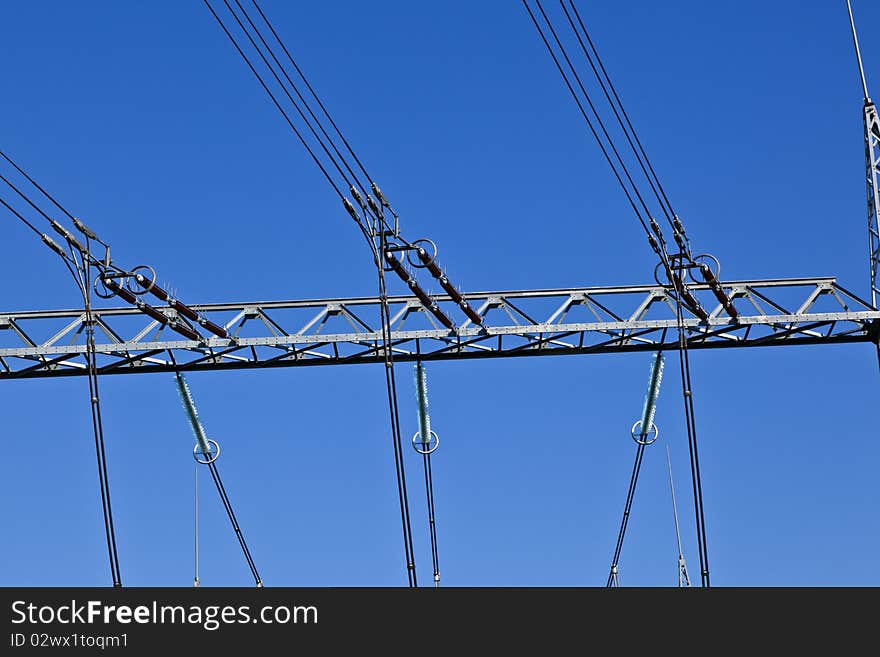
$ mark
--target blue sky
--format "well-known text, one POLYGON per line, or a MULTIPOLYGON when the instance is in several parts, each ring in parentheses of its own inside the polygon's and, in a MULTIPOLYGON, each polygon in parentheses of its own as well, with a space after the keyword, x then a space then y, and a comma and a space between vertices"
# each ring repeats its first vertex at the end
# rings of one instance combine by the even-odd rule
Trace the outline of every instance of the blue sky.
MULTIPOLYGON (((343 297, 375 292, 370 256, 332 192, 232 49, 200 1, 11 3, 2 9, 2 145, 68 206, 109 240, 122 263, 151 263, 186 301, 343 297)), ((266 0, 265 8, 349 139, 400 213, 408 233, 434 238, 453 279, 466 291, 649 283, 654 263, 638 226, 519 2, 286 3, 266 0)), ((844 2, 638 2, 577 3, 697 250, 715 253, 726 279, 832 276, 858 294, 867 290, 861 101, 844 2)), ((650 356, 638 355, 436 363, 428 367, 433 425, 443 440, 434 464, 441 573, 447 585, 604 585, 635 450, 627 431, 640 412, 650 356)), ((692 357, 712 579, 714 585, 878 585, 877 356, 869 345, 696 352, 692 357)), ((381 367, 352 367, 193 374, 189 379, 208 432, 222 443, 221 471, 266 585, 401 585, 406 583, 381 367)), ((6 530, 0 548, 2 585, 109 585, 85 379, 7 382, 3 386, 3 452, 0 487, 6 530)), ((102 394, 123 579, 126 585, 190 585, 192 578, 192 441, 170 374, 102 379, 102 394)), ((647 455, 621 562, 621 583, 631 585, 675 585, 676 552, 662 445, 671 445, 688 565, 698 575, 686 446, 674 358, 669 361, 657 417, 663 438, 647 455)), ((74 307, 78 294, 56 259, 19 224, 2 218, 1 310, 74 307)), ((249 575, 219 503, 206 485, 203 490, 201 574, 204 585, 250 585, 249 575)), ((429 582, 430 557, 419 460, 406 451, 420 581, 429 582)), ((869 80, 880 95, 880 47, 867 28, 880 23, 880 5, 855 0, 869 80)), ((416 430, 409 366, 399 366, 404 434, 416 430)))

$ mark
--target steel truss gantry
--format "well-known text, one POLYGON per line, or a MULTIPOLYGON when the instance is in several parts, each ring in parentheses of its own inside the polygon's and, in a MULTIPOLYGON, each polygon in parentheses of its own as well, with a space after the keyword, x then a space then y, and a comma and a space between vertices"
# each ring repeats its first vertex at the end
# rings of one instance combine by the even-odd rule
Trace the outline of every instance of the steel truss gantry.
POLYGON ((847 4, 854 46, 863 93, 863 120, 865 147, 869 250, 871 303, 876 306, 880 288, 880 226, 880 184, 877 179, 880 175, 880 115, 875 104, 870 97, 850 0, 847 0, 847 4))
POLYGON ((880 231, 880 185, 877 180, 880 175, 880 117, 876 106, 870 99, 866 97, 863 112, 863 118, 865 131, 867 204, 868 212, 869 254, 872 303, 876 305, 880 289, 880 231))
MULTIPOLYGON (((677 349, 675 302, 663 285, 493 292, 468 294, 468 301, 485 320, 482 328, 468 321, 450 330, 438 324, 416 296, 389 297, 394 359, 398 361, 456 360, 501 357, 565 355, 677 349)), ((205 304, 192 306, 200 315, 226 328, 231 338, 203 337, 198 340, 181 339, 164 324, 141 313, 137 308, 93 309, 99 374, 217 370, 384 362, 378 298, 368 297, 344 299, 205 304)), ((693 349, 829 343, 877 342, 880 335, 880 311, 828 278, 724 282, 723 287, 739 312, 735 321, 716 304, 706 321, 685 310, 689 347, 693 349)), ((0 312, 0 379, 33 378, 86 375, 85 315, 82 310, 0 312)), ((690 288, 708 310, 714 298, 705 284, 692 284, 690 288)), ((438 295, 434 300, 453 317, 457 306, 448 296, 438 295)), ((171 307, 159 308, 169 320, 187 321, 171 307)))

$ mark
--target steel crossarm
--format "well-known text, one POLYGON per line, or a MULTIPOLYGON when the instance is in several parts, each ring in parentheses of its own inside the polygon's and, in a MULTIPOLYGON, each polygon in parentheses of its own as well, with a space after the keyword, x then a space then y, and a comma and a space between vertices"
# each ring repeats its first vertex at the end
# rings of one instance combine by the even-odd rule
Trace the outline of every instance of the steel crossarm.
MULTIPOLYGON (((642 285, 471 293, 466 298, 484 319, 482 328, 468 321, 450 330, 438 324, 415 296, 390 297, 393 351, 396 361, 449 360, 641 351, 677 348, 675 309, 669 288, 658 285, 642 285)), ((358 297, 345 299, 201 304, 192 307, 228 330, 231 338, 184 339, 134 308, 95 309, 97 351, 101 374, 111 374, 377 363, 383 360, 378 297, 358 297)), ((723 287, 740 312, 735 322, 717 303, 706 285, 691 285, 706 309, 713 308, 707 321, 686 312, 689 347, 694 349, 830 343, 877 342, 880 331, 880 311, 837 284, 834 277, 726 282, 723 287)), ((0 379, 86 375, 83 310, 0 312, 0 379)), ((437 302, 454 314, 454 301, 438 295, 437 302)), ((164 307, 163 312, 173 319, 174 309, 164 307)))

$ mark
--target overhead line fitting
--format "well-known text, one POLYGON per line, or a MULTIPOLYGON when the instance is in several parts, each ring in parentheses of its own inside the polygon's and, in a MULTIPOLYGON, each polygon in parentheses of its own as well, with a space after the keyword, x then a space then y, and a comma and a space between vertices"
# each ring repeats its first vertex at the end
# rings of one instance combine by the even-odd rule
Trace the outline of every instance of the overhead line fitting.
POLYGON ((632 433, 635 440, 644 444, 650 444, 657 440, 659 432, 654 422, 664 367, 662 352, 657 352, 653 358, 650 371, 648 388, 646 394, 641 417, 633 426, 632 433), (653 437, 647 442, 648 436, 653 432, 653 437))
POLYGON ((423 461, 425 480, 430 539, 432 555, 433 575, 435 587, 439 587, 440 581, 438 546, 436 523, 431 456, 439 446, 439 437, 431 428, 430 417, 428 409, 427 376, 423 365, 419 360, 414 369, 418 417, 418 431, 414 434, 412 441, 414 449, 423 456, 423 461))
POLYGON ((655 443, 659 435, 659 431, 654 422, 664 364, 662 352, 657 351, 653 356, 649 376, 649 383, 640 419, 635 422, 630 431, 631 435, 637 446, 634 461, 617 539, 608 576, 606 582, 607 587, 619 587, 619 563, 631 513, 638 480, 644 456, 646 447, 655 443))
POLYGON ((218 337, 225 338, 229 337, 228 332, 222 327, 202 316, 190 307, 177 299, 172 297, 168 292, 155 283, 155 280, 151 280, 139 273, 135 273, 133 278, 145 291, 150 293, 157 298, 165 302, 171 307, 187 318, 197 323, 218 337))
POLYGON ((140 300, 137 296, 121 285, 117 281, 110 277, 106 277, 101 279, 102 284, 115 295, 138 308, 142 312, 156 321, 160 324, 168 327, 191 340, 201 340, 202 338, 198 333, 185 323, 169 317, 156 308, 140 300))
MULTIPOLYGON (((193 456, 197 463, 208 466, 212 478, 248 566, 258 588, 264 587, 262 581, 233 509, 230 499, 224 485, 216 462, 220 454, 220 446, 215 440, 208 438, 199 416, 191 391, 183 375, 179 372, 175 372, 175 381, 180 398, 196 440, 196 445, 193 451, 193 456)), ((196 575, 196 585, 198 585, 198 575, 196 575)))
POLYGON ((473 323, 478 326, 483 326, 484 322, 483 318, 472 308, 463 296, 449 280, 448 276, 445 273, 436 263, 436 250, 433 255, 429 255, 427 251, 421 247, 416 247, 415 252, 420 262, 439 283, 449 296, 462 310, 473 323))
POLYGON ((440 309, 438 304, 421 288, 418 283, 403 266, 401 261, 390 251, 386 251, 384 255, 386 261, 390 269, 396 273, 409 287, 425 308, 433 314, 447 329, 454 330, 456 326, 449 317, 440 309))
MULTIPOLYGON (((583 21, 573 2, 560 0, 560 5, 579 48, 581 58, 586 60, 595 77, 620 131, 626 140, 632 155, 627 155, 617 146, 615 136, 609 130, 603 117, 609 112, 596 104, 579 71, 577 45, 572 56, 561 35, 554 26, 554 21, 539 0, 533 2, 539 12, 533 12, 528 0, 522 2, 529 16, 605 159, 644 230, 650 246, 661 261, 676 297, 694 314, 703 321, 707 321, 709 316, 687 285, 683 270, 697 266, 683 223, 674 210, 660 180, 632 123, 583 21), (673 254, 669 252, 659 225, 653 217, 651 206, 658 207, 672 228, 673 237, 679 251, 673 254), (650 193, 643 193, 645 180, 650 188, 650 193), (638 170, 643 174, 644 180, 636 174, 638 170)), ((715 277, 705 279, 725 310, 735 321, 737 312, 715 277)))

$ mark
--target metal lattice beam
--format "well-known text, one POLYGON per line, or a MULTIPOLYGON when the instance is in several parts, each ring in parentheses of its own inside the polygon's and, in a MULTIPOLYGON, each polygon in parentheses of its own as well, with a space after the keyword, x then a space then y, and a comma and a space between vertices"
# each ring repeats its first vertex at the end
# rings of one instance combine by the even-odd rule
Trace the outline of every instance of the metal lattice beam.
POLYGON ((872 302, 875 306, 880 295, 880 281, 878 281, 878 269, 880 269, 880 227, 877 222, 880 218, 880 187, 877 182, 880 177, 880 120, 876 106, 867 99, 864 109, 867 197, 870 258, 870 275, 872 302))
MULTIPOLYGON (((467 296, 486 322, 483 329, 467 321, 452 331, 440 326, 415 297, 390 297, 394 356, 397 361, 438 360, 624 352, 677 348, 674 304, 665 287, 655 286, 582 288, 480 293, 467 296)), ((227 328, 233 339, 208 337, 186 341, 133 308, 95 309, 97 351, 102 374, 111 374, 303 366, 382 362, 378 298, 366 297, 347 299, 206 304, 194 307, 203 315, 227 328)), ((687 312, 685 320, 691 349, 826 343, 877 342, 880 325, 880 311, 838 285, 833 278, 727 282, 723 286, 741 314, 735 322, 717 305, 706 322, 687 312)), ((83 315, 81 310, 0 313, 0 379, 86 375, 83 315)), ((708 309, 713 298, 705 285, 691 287, 708 309)), ((452 316, 462 314, 448 297, 438 296, 437 301, 452 316)), ((174 318, 176 310, 164 308, 163 313, 174 318)))

